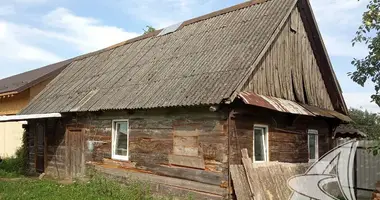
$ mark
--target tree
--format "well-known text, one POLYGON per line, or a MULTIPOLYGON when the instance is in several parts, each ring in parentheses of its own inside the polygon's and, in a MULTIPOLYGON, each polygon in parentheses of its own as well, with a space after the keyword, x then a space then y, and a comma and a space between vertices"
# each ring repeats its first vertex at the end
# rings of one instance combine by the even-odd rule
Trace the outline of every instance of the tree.
POLYGON ((353 127, 367 134, 369 140, 375 139, 379 139, 380 135, 380 115, 379 115, 375 113, 368 112, 367 110, 363 111, 364 110, 355 109, 351 108, 349 111, 350 115, 354 122, 352 124, 353 127))
POLYGON ((154 27, 150 26, 146 26, 147 29, 146 30, 144 29, 143 28, 144 34, 150 33, 156 31, 156 29, 154 27))
POLYGON ((352 64, 356 67, 356 71, 348 73, 353 81, 363 86, 370 79, 375 85, 375 91, 371 98, 375 102, 380 106, 380 0, 370 0, 366 10, 363 14, 362 19, 362 23, 357 32, 356 31, 356 36, 352 41, 353 45, 360 43, 364 44, 368 47, 369 53, 365 58, 357 58, 352 61, 352 64))
POLYGON ((369 140, 373 140, 377 141, 374 146, 370 147, 369 149, 374 155, 378 155, 380 152, 380 115, 375 113, 368 112, 367 110, 363 111, 358 109, 353 109, 352 107, 349 111, 350 115, 354 122, 352 124, 354 128, 359 130, 367 134, 369 140))

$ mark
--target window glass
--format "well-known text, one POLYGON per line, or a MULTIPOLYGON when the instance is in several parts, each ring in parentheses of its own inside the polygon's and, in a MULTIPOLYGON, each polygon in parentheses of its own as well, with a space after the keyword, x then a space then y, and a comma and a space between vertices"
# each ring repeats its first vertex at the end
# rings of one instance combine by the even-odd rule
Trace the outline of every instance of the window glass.
POLYGON ((318 154, 318 131, 314 130, 308 130, 308 147, 309 157, 309 161, 313 161, 317 160, 319 155, 318 154))
POLYGON ((313 160, 316 159, 316 136, 312 134, 310 134, 309 137, 309 159, 313 160))
POLYGON ((266 161, 267 157, 267 151, 266 136, 266 129, 264 128, 256 128, 255 126, 254 133, 254 147, 255 161, 266 161))
POLYGON ((114 155, 119 156, 126 157, 127 159, 128 153, 128 122, 115 122, 114 127, 115 125, 114 142, 114 146, 113 144, 114 150, 113 149, 114 155))

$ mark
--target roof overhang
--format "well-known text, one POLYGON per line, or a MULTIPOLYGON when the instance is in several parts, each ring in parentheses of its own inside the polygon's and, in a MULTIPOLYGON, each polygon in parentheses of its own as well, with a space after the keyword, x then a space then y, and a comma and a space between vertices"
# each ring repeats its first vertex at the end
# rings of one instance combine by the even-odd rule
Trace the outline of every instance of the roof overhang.
POLYGON ((347 122, 353 121, 347 116, 336 111, 328 110, 320 108, 313 106, 307 105, 292 101, 274 97, 266 96, 248 92, 242 92, 237 96, 246 104, 261 107, 285 113, 289 113, 299 115, 313 116, 314 117, 318 116, 330 118, 336 118, 342 121, 347 122))
POLYGON ((19 93, 16 91, 10 91, 12 92, 8 92, 2 93, 0 94, 0 98, 3 98, 12 97, 17 94, 19 93))
POLYGON ((63 116, 59 113, 52 113, 48 114, 38 114, 24 115, 20 115, 4 116, 0 116, 0 122, 4 122, 19 121, 23 121, 32 119, 36 119, 53 118, 60 118, 63 116))

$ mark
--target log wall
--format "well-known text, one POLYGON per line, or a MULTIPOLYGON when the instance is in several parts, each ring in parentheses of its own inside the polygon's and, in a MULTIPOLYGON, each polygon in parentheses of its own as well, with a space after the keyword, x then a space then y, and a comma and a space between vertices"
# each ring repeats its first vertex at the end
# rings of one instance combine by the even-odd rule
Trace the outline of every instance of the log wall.
POLYGON ((269 128, 268 133, 269 161, 274 161, 292 163, 305 163, 309 162, 308 157, 308 139, 307 130, 310 129, 318 130, 319 138, 319 156, 324 155, 332 146, 330 126, 326 120, 303 116, 299 116, 283 113, 274 112, 259 108, 255 108, 255 112, 250 112, 247 110, 234 111, 230 125, 231 129, 231 164, 241 164, 241 149, 247 148, 250 157, 253 157, 253 134, 254 125, 268 125, 269 128))
MULTIPOLYGON (((126 112, 113 112, 83 113, 60 119, 50 119, 46 121, 47 126, 46 133, 47 153, 45 171, 47 175, 62 178, 72 175, 69 171, 71 159, 67 157, 68 144, 67 129, 83 129, 77 134, 84 134, 84 148, 83 155, 87 164, 92 164, 105 169, 115 169, 152 174, 165 177, 170 177, 221 188, 225 191, 222 196, 226 194, 228 185, 230 164, 241 164, 241 149, 247 148, 251 158, 253 151, 253 128, 255 124, 269 125, 269 155, 270 161, 274 161, 294 163, 308 163, 307 129, 316 129, 319 133, 319 153, 321 157, 331 146, 330 140, 331 136, 328 122, 322 119, 294 115, 276 112, 256 107, 244 106, 243 108, 234 110, 231 114, 227 112, 211 112, 206 108, 180 109, 162 109, 146 111, 126 112), (118 119, 129 119, 129 161, 120 161, 112 160, 112 121, 118 119), (90 150, 87 141, 96 141, 94 149, 90 150)), ((31 120, 27 131, 29 152, 29 162, 31 171, 35 171, 35 137, 36 121, 31 120)), ((106 170, 110 173, 114 170, 106 170)))
MULTIPOLYGON (((85 156, 86 162, 104 163, 112 159, 112 120, 121 119, 128 119, 129 125, 129 161, 117 162, 120 166, 139 170, 148 171, 156 174, 197 181, 214 185, 226 185, 228 177, 228 135, 226 114, 209 112, 207 108, 188 110, 178 110, 173 109, 146 111, 138 111, 134 113, 120 112, 109 112, 93 114, 84 114, 68 118, 64 120, 48 120, 46 133, 47 143, 47 159, 46 170, 47 174, 60 178, 67 176, 66 167, 67 163, 65 134, 66 128, 83 128, 85 136, 85 156), (95 141, 95 147, 93 151, 89 151, 87 141, 95 141), (191 163, 187 163, 187 160, 195 160, 191 163), (193 151, 197 155, 192 155, 193 151)), ((30 121, 28 135, 30 168, 34 168, 35 157, 34 153, 35 147, 35 127, 36 121, 30 121)))
POLYGON ((296 8, 291 15, 281 33, 266 54, 263 59, 249 79, 244 88, 244 91, 253 92, 258 94, 276 97, 299 102, 331 110, 334 109, 324 81, 310 42, 298 9, 296 8))

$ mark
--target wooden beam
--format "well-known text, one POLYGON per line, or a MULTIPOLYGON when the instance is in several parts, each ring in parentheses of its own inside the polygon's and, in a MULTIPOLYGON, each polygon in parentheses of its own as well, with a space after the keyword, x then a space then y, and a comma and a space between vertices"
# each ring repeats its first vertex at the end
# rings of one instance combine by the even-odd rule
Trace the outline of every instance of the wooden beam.
POLYGON ((262 194, 259 192, 257 191, 264 191, 261 185, 262 184, 252 184, 256 182, 257 182, 259 178, 257 174, 253 173, 256 171, 253 168, 253 163, 251 159, 250 157, 249 159, 248 151, 247 149, 243 149, 241 150, 242 156, 242 160, 243 164, 247 177, 251 192, 254 196, 254 199, 257 200, 264 200, 265 198, 264 194, 262 194))
POLYGON ((173 167, 161 165, 148 164, 144 164, 144 166, 140 166, 137 168, 152 172, 155 174, 170 177, 178 178, 208 184, 213 185, 220 186, 223 184, 224 178, 223 173, 212 172, 203 170, 189 168, 179 167, 173 167))
POLYGON ((0 94, 0 97, 3 97, 4 98, 18 94, 18 92, 8 92, 0 94))
POLYGON ((249 185, 245 171, 244 167, 240 165, 231 165, 230 167, 231 175, 234 187, 235 193, 237 200, 254 200, 252 192, 251 194, 251 189, 248 187, 249 185))
POLYGON ((186 156, 170 154, 168 157, 169 161, 169 163, 174 165, 190 167, 200 169, 205 169, 205 164, 203 156, 196 157, 192 156, 186 156))
POLYGON ((138 180, 143 182, 145 181, 158 184, 163 185, 173 186, 178 188, 201 192, 209 194, 224 196, 227 194, 227 190, 218 186, 207 184, 186 180, 181 179, 162 176, 151 174, 136 172, 126 170, 122 169, 109 168, 101 167, 103 166, 93 165, 94 169, 100 172, 102 172, 112 176, 116 176, 122 178, 120 179, 125 179, 125 177, 129 178, 132 180, 138 180))

